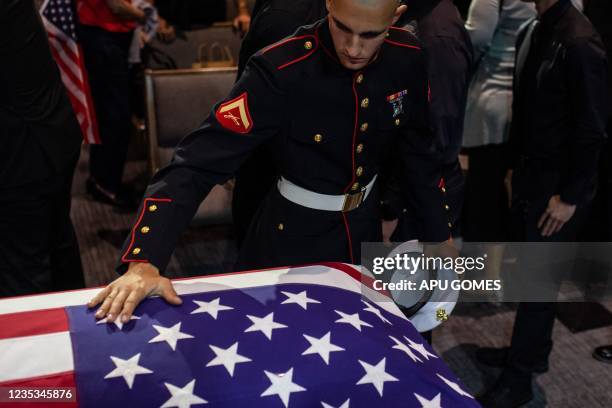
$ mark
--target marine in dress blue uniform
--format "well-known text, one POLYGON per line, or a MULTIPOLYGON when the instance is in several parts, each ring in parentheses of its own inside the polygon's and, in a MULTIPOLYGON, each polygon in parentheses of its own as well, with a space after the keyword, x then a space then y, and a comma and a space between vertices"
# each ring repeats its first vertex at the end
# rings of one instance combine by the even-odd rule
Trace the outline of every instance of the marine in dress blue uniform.
POLYGON ((279 185, 271 190, 254 218, 239 255, 237 270, 333 261, 360 263, 360 243, 381 239, 376 180, 380 167, 391 151, 400 151, 402 189, 413 195, 426 226, 422 237, 424 241, 440 242, 449 239, 450 228, 444 190, 439 186, 441 175, 428 113, 429 95, 425 54, 413 34, 402 29, 391 27, 381 48, 369 64, 359 71, 348 70, 339 61, 334 49, 328 22, 324 19, 313 25, 300 28, 294 35, 260 51, 250 61, 243 75, 226 99, 218 103, 200 128, 191 133, 178 145, 172 162, 154 176, 147 190, 135 224, 123 247, 118 269, 122 274, 131 262, 149 262, 163 272, 182 232, 211 188, 228 180, 257 146, 269 140, 275 145, 274 158, 281 177, 279 185), (326 205, 334 210, 317 208, 326 205))

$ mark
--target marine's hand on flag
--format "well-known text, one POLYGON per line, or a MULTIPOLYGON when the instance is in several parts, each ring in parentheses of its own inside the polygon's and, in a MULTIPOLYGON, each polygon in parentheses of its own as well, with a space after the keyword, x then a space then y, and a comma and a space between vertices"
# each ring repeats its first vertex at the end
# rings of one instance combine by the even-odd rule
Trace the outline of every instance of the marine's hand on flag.
POLYGON ((181 305, 182 301, 176 292, 170 280, 160 275, 159 271, 154 265, 147 263, 132 263, 126 273, 111 283, 88 302, 87 307, 92 308, 102 303, 95 315, 97 319, 107 318, 109 322, 113 322, 119 317, 123 323, 128 322, 139 303, 147 297, 156 296, 160 296, 172 305, 181 305))

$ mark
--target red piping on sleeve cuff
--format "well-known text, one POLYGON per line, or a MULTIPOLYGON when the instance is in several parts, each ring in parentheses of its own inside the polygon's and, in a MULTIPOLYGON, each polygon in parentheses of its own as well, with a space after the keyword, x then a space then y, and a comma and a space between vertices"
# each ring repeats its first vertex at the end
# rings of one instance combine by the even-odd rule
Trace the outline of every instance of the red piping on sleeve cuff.
POLYGON ((142 207, 141 212, 137 221, 132 229, 130 243, 121 258, 121 261, 126 263, 139 262, 146 263, 150 261, 146 259, 128 259, 126 258, 130 253, 134 244, 136 232, 149 206, 148 204, 152 202, 163 202, 167 203, 172 202, 172 199, 160 198, 146 198, 143 203, 142 207))

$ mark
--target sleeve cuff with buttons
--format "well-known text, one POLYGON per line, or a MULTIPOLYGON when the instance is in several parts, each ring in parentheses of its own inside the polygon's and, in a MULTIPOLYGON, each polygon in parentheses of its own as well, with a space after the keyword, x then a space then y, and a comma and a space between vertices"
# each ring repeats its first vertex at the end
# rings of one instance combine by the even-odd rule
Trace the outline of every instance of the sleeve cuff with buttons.
POLYGON ((116 269, 119 274, 125 273, 131 263, 149 263, 155 266, 162 272, 165 268, 171 255, 158 246, 157 242, 164 234, 164 224, 167 220, 168 211, 171 204, 172 200, 168 198, 151 198, 145 198, 140 207, 137 220, 126 240, 121 251, 121 256, 119 264, 116 269))

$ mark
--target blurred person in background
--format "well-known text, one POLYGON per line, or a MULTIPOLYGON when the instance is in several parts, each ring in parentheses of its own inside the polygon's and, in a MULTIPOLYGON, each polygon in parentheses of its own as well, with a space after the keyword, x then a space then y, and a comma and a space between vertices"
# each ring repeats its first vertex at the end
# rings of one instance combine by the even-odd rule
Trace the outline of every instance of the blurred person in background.
MULTIPOLYGON (((612 131, 612 103, 609 104, 607 128, 608 138, 605 143, 599 163, 599 177, 598 190, 588 222, 585 241, 597 241, 608 242, 612 241, 612 145, 609 138, 612 131)), ((612 101, 612 65, 609 60, 612 55, 612 25, 609 20, 612 15, 612 0, 584 0, 584 13, 591 21, 601 36, 608 56, 608 91, 609 101, 612 101)), ((612 344, 598 347, 592 352, 595 359, 606 363, 612 363, 612 344)))
MULTIPOLYGON (((227 4, 226 0, 156 0, 155 5, 158 9, 159 13, 170 25, 182 30, 190 30, 207 26, 217 22, 222 22, 227 20, 227 4)), ((233 26, 243 35, 249 30, 251 19, 248 2, 245 0, 233 0, 235 4, 237 12, 237 16, 233 19, 233 26)))
MULTIPOLYGON (((475 70, 469 89, 465 114, 463 146, 468 159, 462 226, 462 235, 465 242, 505 242, 508 224, 508 199, 504 185, 506 170, 507 145, 512 117, 513 77, 516 50, 515 46, 520 27, 537 15, 534 5, 520 0, 474 0, 470 6, 466 26, 474 47, 475 70)), ((488 278, 495 279, 499 276, 503 246, 492 245, 487 247, 489 258, 486 271, 488 278)))
MULTIPOLYGON (((442 167, 442 175, 440 186, 446 197, 445 206, 453 237, 458 235, 458 221, 461 213, 464 181, 458 158, 461 146, 464 114, 467 89, 472 68, 472 45, 459 12, 451 0, 406 0, 407 10, 398 22, 398 26, 403 27, 414 33, 424 46, 428 60, 428 76, 430 88, 430 113, 442 167)), ((395 177, 397 164, 391 164, 387 170, 389 179, 382 195, 381 204, 383 219, 383 240, 401 242, 421 238, 422 232, 426 228, 418 215, 417 202, 401 200, 399 182, 395 177)), ((396 163, 400 162, 400 157, 394 157, 389 161, 396 163)))
POLYGON ((0 103, 0 297, 81 288, 85 286, 78 244, 70 218, 71 188, 73 175, 79 156, 82 139, 81 131, 60 76, 59 71, 50 51, 46 32, 32 0, 3 0, 0 4, 0 86, 2 93, 0 103))
MULTIPOLYGON (((526 26, 518 36, 514 83, 513 114, 510 135, 509 171, 507 175, 511 204, 512 241, 549 243, 575 242, 596 190, 598 158, 606 136, 605 129, 608 117, 607 92, 607 64, 604 46, 590 21, 567 0, 535 0, 538 18, 526 26)), ((479 400, 484 406, 499 407, 516 407, 533 399, 532 382, 533 374, 547 371, 549 357, 553 347, 552 334, 556 312, 556 303, 544 298, 542 302, 521 302, 517 310, 510 347, 495 349, 480 349, 477 357, 485 364, 503 367, 502 373, 494 384, 479 396, 479 400)))
POLYGON ((90 145, 89 169, 90 173, 87 182, 87 191, 94 199, 120 208, 133 209, 138 206, 135 192, 121 183, 132 129, 129 99, 129 69, 128 56, 134 30, 139 23, 145 25, 153 13, 153 7, 141 9, 126 0, 77 0, 77 10, 80 23, 79 32, 87 71, 98 122, 101 145, 90 145))

